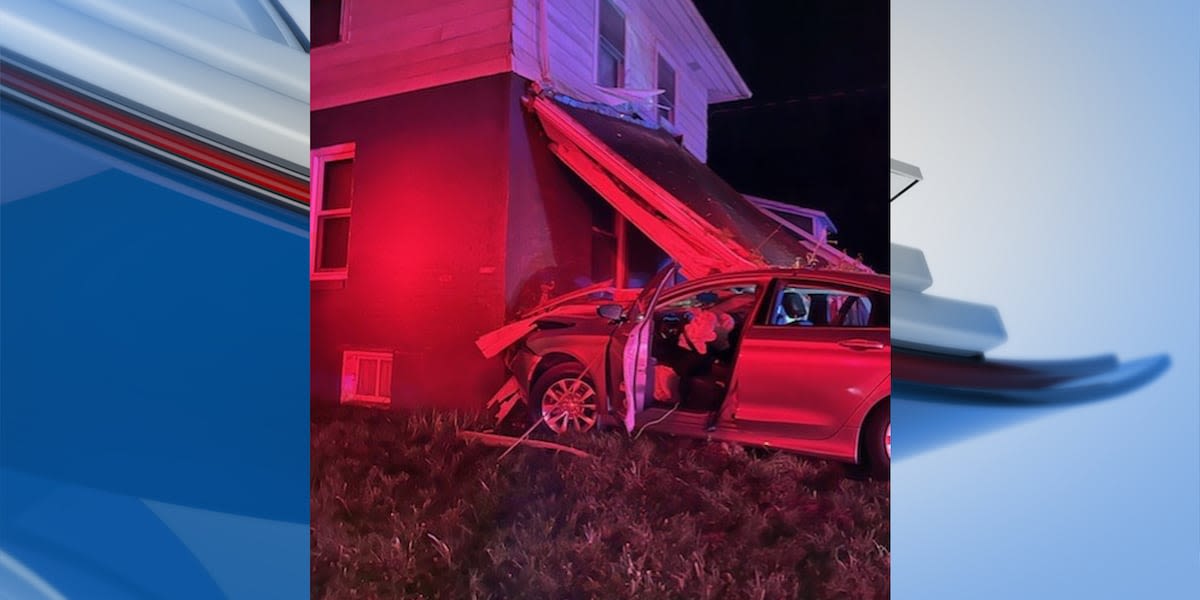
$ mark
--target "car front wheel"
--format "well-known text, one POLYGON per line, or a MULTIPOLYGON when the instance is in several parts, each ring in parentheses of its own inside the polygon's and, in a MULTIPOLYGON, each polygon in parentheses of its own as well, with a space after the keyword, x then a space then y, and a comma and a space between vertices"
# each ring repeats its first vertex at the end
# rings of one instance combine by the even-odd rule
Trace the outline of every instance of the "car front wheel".
POLYGON ((533 419, 541 419, 550 430, 557 434, 563 434, 569 431, 589 431, 595 426, 597 417, 597 394, 591 379, 583 373, 584 367, 575 363, 564 363, 551 368, 540 377, 531 391, 530 413, 533 419))

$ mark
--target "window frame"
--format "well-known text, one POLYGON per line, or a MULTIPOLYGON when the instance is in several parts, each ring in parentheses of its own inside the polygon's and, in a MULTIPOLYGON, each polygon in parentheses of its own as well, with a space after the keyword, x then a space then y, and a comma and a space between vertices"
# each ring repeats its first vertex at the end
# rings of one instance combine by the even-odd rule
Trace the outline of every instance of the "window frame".
POLYGON ((665 90, 655 101, 656 107, 656 116, 661 122, 664 118, 661 111, 664 107, 662 102, 666 94, 666 88, 662 86, 662 72, 661 68, 664 63, 672 70, 672 95, 665 120, 673 125, 677 125, 677 120, 679 105, 678 99, 679 95, 679 83, 680 79, 679 72, 674 62, 659 48, 655 53, 656 57, 655 66, 655 84, 656 88, 665 90))
POLYGON ((696 297, 700 293, 711 292, 715 289, 730 291, 734 288, 753 288, 753 300, 749 307, 747 321, 753 322, 759 306, 764 299, 766 286, 758 278, 726 280, 715 282, 705 280, 680 283, 674 281, 664 289, 662 296, 656 304, 653 313, 656 318, 660 316, 659 311, 669 308, 679 308, 674 305, 696 297))
POLYGON ((338 33, 338 39, 329 43, 318 45, 313 44, 310 30, 308 42, 311 51, 321 48, 327 48, 336 46, 349 42, 350 30, 349 24, 351 15, 350 5, 355 0, 341 0, 339 12, 338 33))
POLYGON ((318 226, 322 218, 343 216, 351 220, 354 206, 354 186, 352 182, 350 204, 348 208, 330 209, 323 209, 323 203, 325 164, 348 159, 356 163, 356 143, 349 142, 312 149, 310 169, 310 222, 309 226, 310 248, 310 280, 343 280, 348 277, 349 261, 350 233, 347 233, 347 257, 346 266, 339 269, 318 269, 318 258, 321 247, 321 238, 318 226))
POLYGON ((604 88, 621 89, 625 87, 627 81, 628 51, 628 42, 629 30, 627 13, 620 5, 612 0, 597 0, 595 7, 595 42, 593 46, 595 50, 593 65, 593 80, 597 86, 604 88), (602 36, 602 6, 605 2, 612 7, 616 13, 620 15, 623 35, 622 47, 618 49, 602 36), (600 82, 600 62, 602 53, 606 52, 605 47, 606 45, 619 52, 617 70, 617 81, 615 86, 606 86, 600 82))
POLYGON ((339 404, 355 404, 382 407, 391 407, 393 400, 393 387, 389 381, 389 395, 361 395, 357 393, 358 382, 357 377, 363 360, 375 360, 380 362, 376 372, 375 391, 379 391, 382 378, 382 365, 384 361, 389 363, 389 374, 394 378, 395 355, 392 351, 369 350, 343 350, 341 376, 339 380, 339 404), (355 379, 352 386, 347 390, 347 366, 350 360, 356 361, 354 371, 355 379))
POLYGON ((842 331, 889 330, 890 326, 877 325, 855 326, 846 326, 829 324, 821 325, 812 324, 808 326, 798 327, 791 324, 778 324, 773 322, 773 315, 783 292, 786 288, 793 287, 864 297, 872 302, 871 317, 875 315, 874 311, 878 309, 872 296, 877 294, 888 296, 888 292, 869 288, 829 282, 813 282, 789 279, 778 279, 771 288, 768 296, 763 296, 761 308, 753 322, 753 327, 764 327, 774 329, 794 329, 802 331, 842 331))

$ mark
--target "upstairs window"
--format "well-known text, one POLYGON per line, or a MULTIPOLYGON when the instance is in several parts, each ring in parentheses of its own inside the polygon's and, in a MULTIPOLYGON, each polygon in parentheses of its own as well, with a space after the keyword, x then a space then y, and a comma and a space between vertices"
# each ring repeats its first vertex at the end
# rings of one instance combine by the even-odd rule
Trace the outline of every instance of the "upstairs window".
POLYGON ((674 123, 676 118, 676 74, 674 69, 660 53, 657 64, 657 87, 663 91, 658 100, 658 111, 661 119, 669 122, 674 123))
POLYGON ((312 150, 311 178, 310 235, 310 272, 312 279, 344 279, 347 275, 351 208, 353 198, 354 144, 350 143, 312 150))
POLYGON ((604 87, 617 88, 623 87, 625 82, 625 18, 621 11, 608 0, 599 0, 597 64, 597 84, 604 87))
POLYGON ((343 10, 343 0, 311 0, 310 8, 311 28, 311 47, 317 47, 331 44, 344 40, 343 23, 344 19, 343 10))

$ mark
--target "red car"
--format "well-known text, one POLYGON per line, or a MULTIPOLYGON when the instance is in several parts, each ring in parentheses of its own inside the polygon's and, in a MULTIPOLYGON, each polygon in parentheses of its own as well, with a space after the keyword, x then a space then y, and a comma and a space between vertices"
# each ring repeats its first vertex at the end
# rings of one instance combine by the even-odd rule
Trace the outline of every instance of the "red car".
POLYGON ((536 329, 511 350, 508 361, 534 418, 541 418, 551 431, 588 430, 597 425, 621 426, 631 432, 643 428, 675 434, 780 448, 820 457, 869 465, 874 476, 886 478, 890 469, 890 394, 889 277, 874 274, 788 269, 736 272, 678 282, 673 266, 658 274, 631 304, 576 305, 555 310, 535 321, 536 329))

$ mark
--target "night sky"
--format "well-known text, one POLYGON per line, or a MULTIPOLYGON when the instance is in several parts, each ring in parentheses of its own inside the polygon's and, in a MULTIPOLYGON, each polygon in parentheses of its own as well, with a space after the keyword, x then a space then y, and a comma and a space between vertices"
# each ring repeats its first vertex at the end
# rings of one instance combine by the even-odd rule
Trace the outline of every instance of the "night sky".
POLYGON ((853 256, 860 252, 869 266, 888 273, 889 241, 888 169, 889 165, 889 3, 824 0, 801 2, 736 2, 728 0, 694 0, 754 95, 748 100, 710 106, 709 165, 740 192, 826 211, 838 228, 837 245, 853 256))

